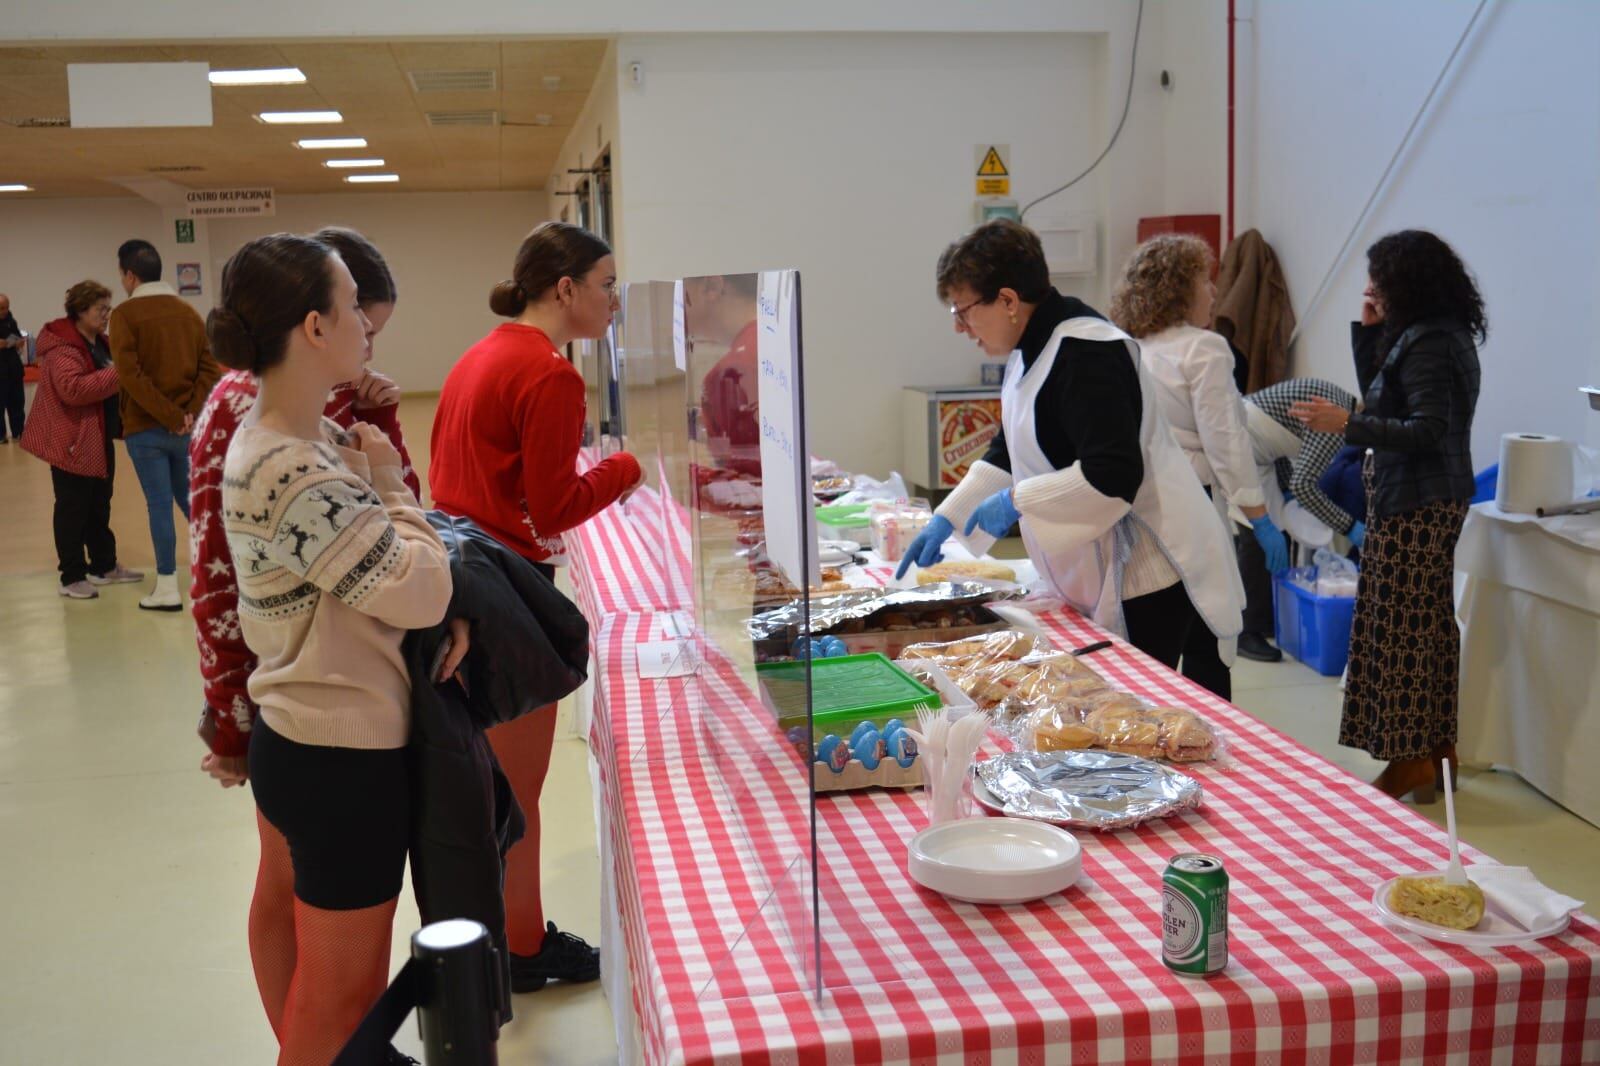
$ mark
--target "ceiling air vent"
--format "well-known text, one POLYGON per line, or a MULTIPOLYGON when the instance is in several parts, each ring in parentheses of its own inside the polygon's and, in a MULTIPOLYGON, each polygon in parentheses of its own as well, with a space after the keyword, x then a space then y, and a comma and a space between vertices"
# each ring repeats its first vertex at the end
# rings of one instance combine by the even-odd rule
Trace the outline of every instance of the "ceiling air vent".
POLYGON ((146 168, 147 172, 163 174, 170 173, 187 173, 204 171, 203 167, 196 165, 160 165, 146 168))
POLYGON ((16 128, 67 128, 71 125, 69 116, 32 116, 30 117, 11 117, 4 119, 5 123, 16 128))
POLYGON ((440 112, 427 112, 426 117, 429 125, 435 127, 495 127, 500 119, 496 110, 481 110, 476 111, 440 112))
POLYGON ((497 77, 494 69, 454 69, 450 70, 431 70, 411 71, 408 76, 417 93, 436 92, 487 91, 497 88, 497 77))

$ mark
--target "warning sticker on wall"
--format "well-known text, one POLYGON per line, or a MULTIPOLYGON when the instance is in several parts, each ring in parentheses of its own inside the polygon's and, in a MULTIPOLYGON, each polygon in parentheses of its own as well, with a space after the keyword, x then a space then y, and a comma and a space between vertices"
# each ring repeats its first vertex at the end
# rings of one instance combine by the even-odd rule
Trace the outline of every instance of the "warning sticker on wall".
POLYGON ((986 144, 975 146, 976 174, 976 194, 982 196, 1009 196, 1010 190, 1009 145, 986 144))

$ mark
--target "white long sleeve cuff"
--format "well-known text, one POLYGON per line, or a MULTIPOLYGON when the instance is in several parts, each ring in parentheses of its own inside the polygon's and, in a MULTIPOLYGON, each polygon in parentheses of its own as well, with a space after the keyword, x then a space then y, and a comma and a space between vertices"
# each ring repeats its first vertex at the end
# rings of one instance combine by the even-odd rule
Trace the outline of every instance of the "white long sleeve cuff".
POLYGON ((993 494, 1013 485, 1013 475, 997 466, 980 460, 971 466, 965 477, 935 511, 952 523, 958 542, 975 556, 982 557, 997 539, 977 528, 970 537, 963 533, 966 523, 976 509, 993 494))

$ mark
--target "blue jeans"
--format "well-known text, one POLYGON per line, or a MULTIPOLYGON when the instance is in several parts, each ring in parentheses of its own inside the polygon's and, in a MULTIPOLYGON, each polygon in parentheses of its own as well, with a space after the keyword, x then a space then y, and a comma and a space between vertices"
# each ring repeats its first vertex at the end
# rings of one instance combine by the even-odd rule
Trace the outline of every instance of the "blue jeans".
POLYGON ((188 467, 189 436, 174 434, 157 427, 126 436, 125 443, 145 497, 158 575, 173 575, 176 567, 176 539, 172 511, 173 503, 177 504, 187 520, 189 516, 188 467))

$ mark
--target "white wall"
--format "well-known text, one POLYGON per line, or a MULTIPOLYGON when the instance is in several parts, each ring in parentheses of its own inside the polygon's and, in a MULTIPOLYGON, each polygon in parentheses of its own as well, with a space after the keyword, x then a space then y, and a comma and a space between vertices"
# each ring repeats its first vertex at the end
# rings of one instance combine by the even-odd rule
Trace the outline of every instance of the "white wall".
POLYGON ((592 166, 601 151, 610 145, 612 154, 613 242, 621 268, 625 269, 622 233, 625 223, 616 210, 620 203, 621 161, 625 148, 619 136, 620 124, 618 105, 618 66, 616 58, 616 45, 613 41, 608 47, 587 100, 564 144, 545 184, 548 218, 560 218, 565 209, 568 221, 577 221, 576 197, 557 195, 558 191, 573 190, 583 177, 568 171, 592 166))
MULTIPOLYGON (((115 252, 123 240, 136 237, 157 241, 163 224, 162 210, 151 202, 130 198, 86 200, 37 200, 0 202, 0 286, 0 291, 9 295, 19 326, 35 334, 44 323, 62 316, 65 291, 72 285, 88 278, 111 288, 115 302, 123 300, 115 252)), ((177 261, 170 245, 158 246, 167 265, 177 261)))
MULTIPOLYGON (((214 301, 223 263, 241 244, 257 236, 283 230, 304 232, 332 224, 348 225, 366 234, 385 253, 401 294, 396 313, 377 343, 377 361, 407 391, 435 391, 458 355, 499 321, 486 306, 492 284, 508 275, 521 236, 546 217, 543 193, 353 194, 280 198, 272 218, 214 220, 196 225, 208 229, 211 260, 203 265, 204 296, 194 302, 203 313, 214 301)), ((0 205, 0 247, 15 251, 0 264, 0 290, 10 295, 20 323, 30 331, 59 314, 65 288, 86 277, 102 281, 122 300, 115 264, 117 244, 132 235, 155 239, 159 231, 167 281, 172 282, 172 264, 185 258, 159 208, 139 199, 45 200, 0 205)))
POLYGON ((1164 153, 1163 214, 1224 214, 1224 241, 1226 233, 1227 0, 1162 0, 1157 8, 1164 43, 1161 52, 1150 51, 1148 63, 1140 62, 1146 102, 1162 116, 1160 141, 1164 153), (1158 88, 1161 69, 1169 71, 1173 80, 1169 91, 1158 88))
MULTIPOLYGON (((1294 355, 1294 372, 1352 384, 1347 330, 1365 280, 1365 249, 1377 236, 1402 227, 1430 228, 1452 243, 1478 277, 1490 314, 1492 337, 1481 353, 1485 376, 1474 436, 1474 462, 1480 468, 1495 461, 1502 432, 1540 430, 1600 445, 1600 417, 1588 411, 1574 389, 1600 381, 1600 96, 1600 5, 1576 0, 1502 0, 1490 5, 1408 156, 1332 282, 1329 297, 1305 322, 1294 355)), ((1241 207, 1241 224, 1260 227, 1283 261, 1295 307, 1302 313, 1475 6, 1450 0, 1353 0, 1336 4, 1258 4, 1254 16, 1248 84, 1257 118, 1249 166, 1254 193, 1241 207)))
MULTIPOLYGON (((1099 36, 1072 34, 976 37, 786 35, 622 37, 617 64, 644 63, 643 87, 624 82, 620 89, 625 275, 635 279, 792 267, 802 271, 809 398, 816 449, 853 468, 881 472, 900 463, 899 390, 903 385, 976 383, 979 356, 971 342, 954 334, 932 288, 938 253, 973 223, 975 143, 1010 143, 1014 193, 1023 203, 1080 170, 1105 144, 1103 49, 1099 36)), ((1059 198, 1067 209, 1100 211, 1104 175, 1098 173, 1059 198)))

